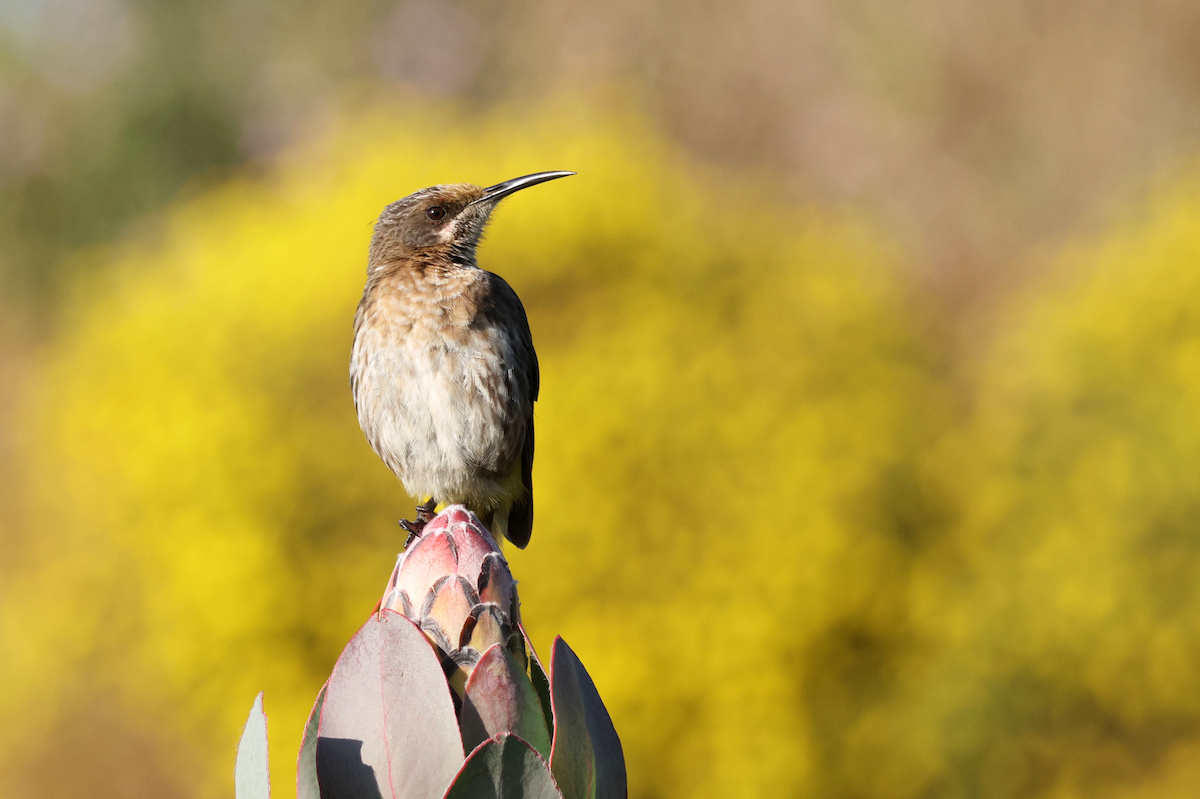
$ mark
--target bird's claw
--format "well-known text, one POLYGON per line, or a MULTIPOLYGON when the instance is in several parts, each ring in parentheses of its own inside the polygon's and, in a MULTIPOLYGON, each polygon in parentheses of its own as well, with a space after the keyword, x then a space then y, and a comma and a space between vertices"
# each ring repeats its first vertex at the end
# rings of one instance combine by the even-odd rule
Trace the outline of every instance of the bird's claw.
POLYGON ((424 528, 436 513, 436 502, 432 497, 429 501, 416 507, 416 518, 414 522, 404 519, 399 520, 399 525, 408 535, 404 546, 406 550, 413 541, 421 536, 424 528))
POLYGON ((406 519, 402 519, 398 522, 401 528, 408 534, 403 548, 407 550, 414 540, 420 537, 425 523, 418 519, 415 523, 406 519))
POLYGON ((431 498, 427 502, 416 507, 417 515, 417 522, 422 527, 434 517, 436 510, 436 500, 431 498))

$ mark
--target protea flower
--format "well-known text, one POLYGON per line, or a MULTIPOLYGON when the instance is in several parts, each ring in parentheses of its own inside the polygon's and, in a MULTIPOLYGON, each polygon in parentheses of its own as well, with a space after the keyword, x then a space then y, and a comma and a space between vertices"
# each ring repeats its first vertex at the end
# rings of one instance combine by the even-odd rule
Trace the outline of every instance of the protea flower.
MULTIPOLYGON (((416 543, 399 558, 378 608, 344 649, 308 720, 298 764, 298 794, 301 799, 356 797, 403 799, 541 797, 567 799, 622 799, 627 795, 623 754, 615 729, 586 670, 561 637, 554 641, 548 678, 521 625, 516 585, 501 551, 477 518, 461 506, 450 506, 429 523, 416 543)), ((266 783, 243 777, 241 763, 265 763, 265 758, 239 756, 238 786, 266 783)), ((259 729, 257 702, 244 736, 259 729)))
POLYGON ((466 684, 484 653, 499 645, 511 658, 498 651, 490 657, 499 662, 511 662, 516 670, 528 672, 528 655, 521 629, 516 586, 507 564, 494 539, 475 516, 461 506, 452 506, 430 522, 414 545, 399 558, 380 604, 380 610, 397 610, 420 627, 436 650, 460 710, 466 684))

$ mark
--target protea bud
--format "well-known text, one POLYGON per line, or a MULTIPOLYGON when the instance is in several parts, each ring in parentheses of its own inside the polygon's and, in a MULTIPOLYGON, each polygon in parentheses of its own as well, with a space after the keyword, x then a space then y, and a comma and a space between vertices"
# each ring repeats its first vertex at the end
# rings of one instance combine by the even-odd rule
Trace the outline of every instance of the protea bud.
POLYGON ((587 671, 561 638, 555 639, 548 678, 521 625, 516 585, 496 542, 473 514, 454 505, 429 522, 419 540, 398 560, 379 608, 347 645, 315 704, 305 732, 298 765, 298 793, 301 798, 386 797, 393 799, 469 799, 473 797, 540 797, 566 799, 624 799, 627 793, 621 744, 587 671))
MULTIPOLYGON (((380 605, 380 610, 396 610, 418 625, 431 641, 457 701, 463 699, 467 683, 484 653, 497 644, 507 649, 522 672, 528 670, 527 653, 519 627, 519 602, 514 579, 496 542, 475 516, 460 506, 451 506, 426 526, 420 538, 399 558, 380 605)), ((497 653, 492 660, 505 659, 497 653)))

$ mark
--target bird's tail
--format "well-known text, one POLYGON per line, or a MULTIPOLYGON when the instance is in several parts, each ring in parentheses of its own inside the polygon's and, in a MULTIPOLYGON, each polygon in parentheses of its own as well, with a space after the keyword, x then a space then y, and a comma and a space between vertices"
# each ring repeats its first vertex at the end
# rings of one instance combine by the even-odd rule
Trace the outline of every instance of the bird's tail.
POLYGON ((517 547, 523 549, 528 544, 531 537, 533 521, 533 498, 531 490, 512 503, 505 515, 502 534, 517 547))
POLYGON ((524 549, 531 537, 533 513, 532 495, 528 494, 520 499, 495 509, 480 518, 496 540, 506 539, 519 548, 524 549))

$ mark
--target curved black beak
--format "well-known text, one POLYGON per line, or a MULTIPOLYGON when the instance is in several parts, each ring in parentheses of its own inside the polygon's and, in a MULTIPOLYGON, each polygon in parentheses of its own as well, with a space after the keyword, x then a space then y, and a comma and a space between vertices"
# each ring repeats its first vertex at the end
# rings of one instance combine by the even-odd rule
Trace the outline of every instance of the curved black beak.
POLYGON ((484 195, 470 204, 472 205, 484 202, 495 202, 519 190, 548 181, 577 174, 570 171, 549 171, 527 175, 502 182, 486 188, 484 195))

